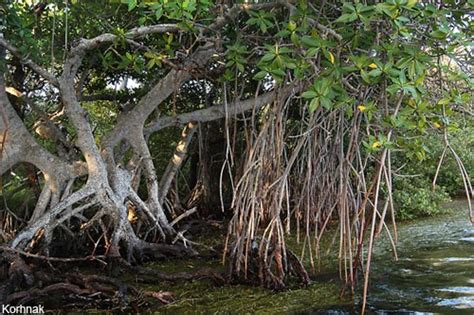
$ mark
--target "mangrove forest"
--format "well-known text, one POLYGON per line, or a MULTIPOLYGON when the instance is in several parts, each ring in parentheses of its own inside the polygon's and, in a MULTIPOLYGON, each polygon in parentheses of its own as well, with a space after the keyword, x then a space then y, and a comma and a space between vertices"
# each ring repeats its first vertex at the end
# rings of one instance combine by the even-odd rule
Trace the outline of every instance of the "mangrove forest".
POLYGON ((474 0, 364 0, 356 1, 318 0, 0 0, 0 305, 2 314, 58 312, 213 314, 472 314, 474 310, 474 133, 474 0))

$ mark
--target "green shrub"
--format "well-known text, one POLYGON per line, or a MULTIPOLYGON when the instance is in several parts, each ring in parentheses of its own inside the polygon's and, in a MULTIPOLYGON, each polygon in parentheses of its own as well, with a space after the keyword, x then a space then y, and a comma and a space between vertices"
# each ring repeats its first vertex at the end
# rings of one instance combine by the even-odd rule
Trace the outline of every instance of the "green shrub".
POLYGON ((396 208, 396 216, 398 219, 405 220, 413 219, 419 217, 430 216, 445 213, 446 209, 442 207, 444 203, 450 200, 449 195, 443 187, 436 187, 435 192, 431 188, 431 183, 426 176, 419 177, 401 178, 396 180, 395 185, 395 190, 393 195, 395 208, 396 208))
MULTIPOLYGON (((464 189, 463 182, 458 165, 451 152, 447 151, 438 175, 436 183, 436 188, 433 192, 432 183, 440 158, 445 147, 442 135, 430 135, 423 141, 429 153, 423 161, 408 158, 406 152, 397 152, 393 155, 394 169, 399 169, 398 173, 402 174, 402 176, 394 175, 394 190, 393 194, 397 217, 402 220, 434 215, 442 213, 446 211, 443 207, 444 203, 464 189)), ((470 126, 465 127, 452 131, 449 139, 452 146, 462 161, 471 180, 473 179, 474 169, 474 127, 470 126)))

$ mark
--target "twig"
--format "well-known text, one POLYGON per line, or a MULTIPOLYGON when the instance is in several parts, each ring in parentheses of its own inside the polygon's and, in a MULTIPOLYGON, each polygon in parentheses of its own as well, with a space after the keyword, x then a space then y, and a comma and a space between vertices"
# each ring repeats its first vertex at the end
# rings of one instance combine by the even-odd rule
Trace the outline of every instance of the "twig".
POLYGON ((0 246, 0 250, 5 251, 16 253, 28 257, 43 260, 57 262, 67 262, 90 261, 98 261, 106 266, 108 264, 104 261, 107 257, 103 255, 89 256, 77 258, 70 258, 52 257, 35 254, 26 252, 22 250, 12 248, 4 246, 0 246))
POLYGON ((193 207, 180 215, 171 222, 170 225, 173 226, 180 221, 185 218, 193 214, 197 211, 197 207, 193 207))

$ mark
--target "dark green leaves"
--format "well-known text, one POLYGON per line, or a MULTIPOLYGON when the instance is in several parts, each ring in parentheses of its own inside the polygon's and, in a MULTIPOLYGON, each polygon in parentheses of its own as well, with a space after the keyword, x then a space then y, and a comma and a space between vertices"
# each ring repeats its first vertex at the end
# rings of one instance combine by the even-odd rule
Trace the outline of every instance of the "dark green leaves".
POLYGON ((313 90, 309 90, 305 92, 300 95, 304 98, 308 99, 312 99, 316 97, 318 97, 318 93, 315 91, 313 90))
POLYGON ((352 22, 358 19, 358 15, 357 14, 356 9, 353 5, 353 4, 345 2, 343 6, 343 12, 344 12, 336 21, 336 22, 341 23, 345 23, 352 22))
POLYGON ((364 24, 368 24, 373 17, 374 19, 375 7, 368 5, 364 5, 360 3, 356 3, 355 6, 351 3, 347 2, 343 4, 343 14, 335 22, 342 23, 349 23, 358 20, 362 21, 364 24))
POLYGON ((264 71, 260 71, 258 72, 254 75, 253 79, 259 81, 263 80, 268 74, 268 72, 264 71))
POLYGON ((128 11, 130 11, 134 10, 137 5, 137 0, 122 0, 121 2, 128 5, 128 11))
POLYGON ((404 94, 411 94, 414 99, 416 99, 419 97, 417 89, 415 86, 414 82, 411 82, 407 80, 406 76, 404 71, 400 71, 400 74, 398 78, 391 78, 393 84, 387 87, 387 91, 391 94, 394 94, 401 90, 404 94))
POLYGON ((277 44, 273 46, 266 45, 266 51, 259 61, 258 66, 261 70, 254 78, 255 80, 259 80, 260 78, 264 78, 267 73, 271 74, 277 82, 281 82, 286 75, 286 70, 294 70, 298 67, 297 60, 293 59, 292 55, 294 51, 288 47, 284 46, 282 47, 277 44))
POLYGON ((164 58, 164 56, 150 51, 148 52, 147 52, 143 55, 148 59, 149 59, 147 64, 146 65, 147 69, 151 69, 156 66, 161 67, 162 65, 162 61, 164 58))
POLYGON ((330 87, 333 85, 333 81, 328 78, 321 78, 316 81, 309 90, 305 91, 301 96, 306 99, 310 100, 309 106, 309 110, 312 114, 319 106, 321 106, 326 109, 332 109, 333 105, 333 100, 336 96, 333 89, 330 87))
POLYGON ((376 137, 372 135, 369 135, 367 141, 362 141, 362 142, 364 146, 368 151, 369 152, 376 152, 381 150, 387 143, 387 139, 385 135, 381 134, 380 134, 376 137))
POLYGON ((258 27, 262 33, 266 33, 268 29, 273 27, 274 25, 273 21, 274 19, 273 13, 264 11, 256 11, 258 12, 249 11, 249 14, 251 17, 247 22, 248 25, 254 25, 258 27))
POLYGON ((430 33, 430 36, 436 39, 442 40, 446 39, 447 35, 448 35, 448 31, 440 29, 439 29, 430 33))
POLYGON ((234 67, 235 66, 240 72, 244 72, 247 62, 245 58, 248 53, 247 49, 242 43, 238 42, 237 42, 232 45, 228 46, 227 59, 226 68, 234 67))

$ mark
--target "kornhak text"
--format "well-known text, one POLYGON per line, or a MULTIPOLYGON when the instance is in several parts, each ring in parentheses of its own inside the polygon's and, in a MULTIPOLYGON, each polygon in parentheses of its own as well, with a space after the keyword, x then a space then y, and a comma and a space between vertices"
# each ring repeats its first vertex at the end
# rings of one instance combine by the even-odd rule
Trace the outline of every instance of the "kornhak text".
POLYGON ((43 314, 45 313, 43 305, 31 306, 24 306, 20 305, 18 306, 14 306, 7 304, 3 305, 2 304, 1 311, 2 309, 2 314, 43 314))

